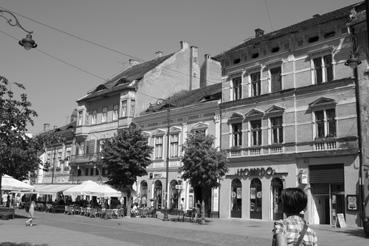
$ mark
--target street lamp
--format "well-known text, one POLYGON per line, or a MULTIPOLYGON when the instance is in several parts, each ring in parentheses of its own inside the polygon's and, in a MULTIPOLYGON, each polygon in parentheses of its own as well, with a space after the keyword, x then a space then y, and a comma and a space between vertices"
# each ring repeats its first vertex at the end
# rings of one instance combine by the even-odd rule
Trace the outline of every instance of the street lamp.
POLYGON ((164 216, 163 220, 166 221, 168 221, 169 220, 168 215, 168 204, 169 196, 168 192, 169 166, 169 148, 170 140, 169 142, 170 128, 170 106, 172 106, 168 103, 168 99, 158 99, 157 104, 159 100, 163 102, 164 105, 167 109, 167 133, 166 152, 166 180, 165 191, 164 216))
POLYGON ((11 12, 7 10, 3 9, 0 9, 0 17, 4 18, 10 26, 16 27, 15 26, 20 28, 27 33, 25 38, 24 38, 18 42, 19 44, 20 45, 24 47, 24 49, 29 50, 37 47, 37 44, 36 43, 32 38, 33 31, 29 31, 24 28, 20 23, 16 16, 11 12), (10 15, 10 17, 7 17, 3 15, 4 13, 10 15))

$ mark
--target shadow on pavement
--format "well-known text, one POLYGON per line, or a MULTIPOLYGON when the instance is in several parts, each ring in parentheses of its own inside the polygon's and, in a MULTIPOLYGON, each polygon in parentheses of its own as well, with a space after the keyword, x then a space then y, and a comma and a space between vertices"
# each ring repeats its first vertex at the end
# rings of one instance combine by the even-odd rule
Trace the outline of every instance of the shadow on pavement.
POLYGON ((348 229, 340 231, 336 231, 339 233, 342 233, 347 234, 353 236, 359 237, 366 238, 365 234, 362 228, 358 228, 360 229, 348 229))
POLYGON ((22 243, 6 242, 2 242, 4 243, 0 243, 0 246, 48 246, 48 244, 37 244, 33 245, 33 244, 26 242, 22 243))

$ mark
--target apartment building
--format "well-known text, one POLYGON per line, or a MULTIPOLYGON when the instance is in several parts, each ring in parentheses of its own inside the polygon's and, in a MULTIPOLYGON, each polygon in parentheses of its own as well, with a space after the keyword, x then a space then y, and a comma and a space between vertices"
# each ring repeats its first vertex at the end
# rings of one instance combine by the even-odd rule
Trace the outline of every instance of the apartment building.
POLYGON ((227 150, 231 167, 220 188, 220 217, 266 220, 277 220, 283 217, 278 201, 282 188, 299 186, 304 189, 308 195, 308 203, 305 219, 311 224, 336 224, 337 214, 343 214, 348 225, 360 225, 359 211, 354 207, 348 206, 348 199, 359 195, 358 180, 360 167, 355 87, 355 79, 353 68, 344 65, 352 53, 353 43, 347 25, 355 4, 329 13, 314 16, 307 20, 270 33, 265 33, 260 29, 255 29, 255 37, 215 57, 222 65, 225 82, 222 83, 221 124, 221 148, 227 150))

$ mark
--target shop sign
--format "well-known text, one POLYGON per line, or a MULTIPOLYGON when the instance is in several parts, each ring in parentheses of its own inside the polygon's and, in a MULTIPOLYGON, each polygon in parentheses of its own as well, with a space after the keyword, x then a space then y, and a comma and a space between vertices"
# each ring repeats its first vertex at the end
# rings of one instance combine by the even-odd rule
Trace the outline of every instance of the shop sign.
POLYGON ((251 168, 237 169, 236 176, 244 177, 257 176, 262 177, 266 176, 267 177, 271 176, 276 172, 270 167, 266 168, 251 168))
POLYGON ((153 175, 154 180, 155 179, 166 178, 166 173, 164 172, 154 172, 153 175))

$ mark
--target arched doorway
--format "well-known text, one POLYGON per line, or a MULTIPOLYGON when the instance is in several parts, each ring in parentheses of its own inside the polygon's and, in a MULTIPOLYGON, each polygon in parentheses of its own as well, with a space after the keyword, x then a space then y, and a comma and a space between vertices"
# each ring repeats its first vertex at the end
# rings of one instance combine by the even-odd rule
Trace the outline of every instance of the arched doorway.
POLYGON ((176 188, 176 185, 178 185, 178 182, 176 180, 172 180, 170 183, 169 204, 169 209, 177 209, 178 207, 179 192, 178 191, 176 188))
POLYGON ((262 217, 262 185, 260 179, 256 178, 253 178, 250 185, 250 218, 255 219, 261 219, 262 217))
POLYGON ((147 199, 148 189, 148 185, 146 181, 142 181, 140 187, 140 193, 141 197, 140 198, 140 205, 142 205, 146 207, 147 205, 147 199))
POLYGON ((276 220, 283 219, 283 215, 282 208, 280 202, 280 196, 283 189, 283 183, 281 179, 279 178, 273 178, 271 182, 272 202, 273 216, 273 220, 276 220))
POLYGON ((156 180, 158 181, 155 181, 154 192, 154 208, 157 209, 161 209, 162 207, 162 182, 160 180, 156 180))
POLYGON ((242 185, 240 180, 238 179, 233 179, 231 185, 231 217, 236 218, 241 218, 242 214, 241 212, 242 208, 242 185))

